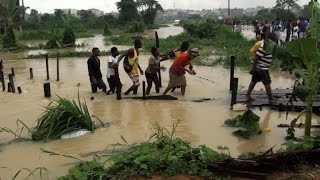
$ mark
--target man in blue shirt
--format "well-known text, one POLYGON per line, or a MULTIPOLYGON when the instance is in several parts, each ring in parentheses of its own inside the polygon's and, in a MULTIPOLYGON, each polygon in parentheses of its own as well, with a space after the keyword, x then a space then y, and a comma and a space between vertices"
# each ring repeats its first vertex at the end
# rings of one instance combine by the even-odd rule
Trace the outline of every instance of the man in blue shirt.
POLYGON ((300 29, 299 34, 299 38, 306 38, 306 32, 308 24, 308 22, 305 18, 301 18, 300 24, 299 27, 299 31, 300 29))

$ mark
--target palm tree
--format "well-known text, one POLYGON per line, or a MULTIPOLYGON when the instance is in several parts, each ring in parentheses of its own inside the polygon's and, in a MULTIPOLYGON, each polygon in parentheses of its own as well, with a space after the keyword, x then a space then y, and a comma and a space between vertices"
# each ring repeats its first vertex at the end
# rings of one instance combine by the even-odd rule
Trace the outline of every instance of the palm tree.
POLYGON ((27 8, 22 6, 17 6, 17 0, 9 0, 4 4, 0 4, 0 21, 3 22, 5 29, 4 46, 6 48, 16 44, 16 40, 15 38, 14 31, 13 30, 17 23, 21 18, 27 8))

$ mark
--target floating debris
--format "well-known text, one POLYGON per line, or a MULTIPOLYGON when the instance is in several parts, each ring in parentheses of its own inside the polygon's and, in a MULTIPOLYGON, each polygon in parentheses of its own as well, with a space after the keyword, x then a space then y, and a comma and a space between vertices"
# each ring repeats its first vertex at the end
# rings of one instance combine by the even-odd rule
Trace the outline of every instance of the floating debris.
POLYGON ((61 139, 69 139, 79 137, 89 133, 90 133, 92 132, 86 129, 82 129, 80 130, 74 131, 61 135, 61 139))

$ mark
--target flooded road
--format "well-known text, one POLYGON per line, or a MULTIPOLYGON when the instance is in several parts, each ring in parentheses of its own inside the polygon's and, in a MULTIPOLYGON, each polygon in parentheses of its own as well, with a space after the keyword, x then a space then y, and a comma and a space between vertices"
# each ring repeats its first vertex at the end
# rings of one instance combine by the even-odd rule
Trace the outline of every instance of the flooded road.
MULTIPOLYGON (((73 139, 44 142, 21 142, 0 146, 0 167, 8 167, 0 169, 0 178, 9 180, 19 169, 24 168, 46 167, 50 172, 45 173, 44 179, 54 179, 65 174, 72 165, 73 160, 41 153, 41 148, 58 153, 79 157, 79 153, 87 153, 102 150, 116 143, 122 143, 121 136, 125 138, 128 143, 137 143, 147 140, 152 132, 151 128, 155 122, 169 129, 176 120, 181 120, 176 135, 190 141, 195 146, 204 144, 215 149, 218 145, 230 147, 230 152, 234 157, 245 152, 265 150, 275 145, 279 146, 283 141, 286 134, 286 129, 280 129, 275 126, 281 123, 289 123, 298 114, 290 112, 288 122, 284 113, 265 109, 261 111, 256 108, 255 112, 261 117, 261 128, 270 128, 271 132, 246 140, 235 137, 231 134, 235 129, 222 126, 226 119, 234 117, 240 113, 230 111, 229 74, 229 70, 218 67, 194 67, 199 75, 195 76, 187 75, 188 88, 184 97, 177 91, 171 94, 179 98, 179 101, 159 101, 125 100, 117 101, 115 95, 106 96, 102 92, 94 95, 95 99, 91 101, 91 93, 87 71, 86 58, 62 58, 60 62, 61 67, 60 82, 56 82, 56 65, 54 60, 50 60, 50 79, 53 99, 59 96, 77 99, 78 91, 82 100, 86 100, 90 112, 104 121, 111 123, 111 127, 98 129, 95 133, 73 139), (198 103, 190 101, 202 98, 215 98, 211 101, 198 103), (76 87, 80 82, 80 88, 76 87)), ((45 61, 41 59, 30 60, 4 61, 5 73, 9 73, 11 67, 15 67, 16 77, 16 87, 21 86, 23 94, 14 94, 0 91, 0 127, 7 127, 16 131, 16 120, 20 119, 30 127, 34 127, 37 119, 42 112, 42 106, 47 106, 51 100, 43 98, 43 83, 46 82, 45 61), (29 80, 29 67, 34 68, 34 80, 29 80)), ((293 83, 288 74, 277 72, 272 73, 273 87, 284 88, 290 87, 293 83)), ((236 71, 236 77, 240 77, 239 88, 246 89, 252 77, 246 72, 236 71)), ((132 84, 120 65, 121 80, 124 85, 123 92, 132 84)), ((0 134, 0 144, 14 138, 7 134, 0 134)), ((105 78, 107 64, 106 61, 107 57, 101 57, 102 62, 101 67, 105 78)), ((147 67, 148 56, 141 56, 140 60, 143 70, 147 67)), ((168 72, 164 72, 162 78, 164 87, 168 82, 168 72)), ((172 62, 164 62, 165 66, 169 67, 172 62)), ((138 96, 143 95, 140 87, 138 96)), ((263 88, 262 83, 256 89, 263 88)), ((155 95, 154 88, 150 94, 155 95)), ((314 120, 320 120, 316 115, 314 120)), ((144 75, 140 79, 145 80, 144 75)), ((298 131, 298 135, 302 133, 298 131)), ((28 136, 25 132, 24 136, 28 136)))
POLYGON ((184 30, 183 27, 180 26, 176 26, 172 24, 168 25, 170 27, 162 27, 158 29, 153 30, 146 35, 147 38, 154 38, 155 36, 155 31, 159 32, 158 33, 159 38, 163 38, 164 39, 170 36, 175 36, 180 34, 185 31, 184 30))
MULTIPOLYGON (((94 47, 98 47, 102 51, 110 51, 110 50, 114 45, 110 44, 106 45, 104 40, 105 38, 102 34, 97 34, 93 37, 87 38, 80 38, 76 39, 76 43, 74 44, 81 45, 85 45, 81 47, 70 48, 58 49, 40 49, 28 50, 23 52, 15 53, 5 52, 1 52, 1 58, 4 59, 22 59, 28 57, 26 56, 44 54, 48 53, 52 53, 54 54, 58 52, 58 51, 62 53, 67 52, 83 52, 83 51, 87 52, 91 52, 93 46, 94 47)), ((29 47, 35 47, 40 45, 41 44, 45 45, 47 41, 39 40, 33 40, 29 41, 22 41, 21 43, 29 47)), ((127 46, 121 46, 117 45, 119 51, 126 50, 131 47, 127 46)))
MULTIPOLYGON (((85 51, 87 52, 91 52, 93 46, 94 47, 98 47, 102 51, 110 51, 110 50, 114 45, 110 44, 106 45, 104 39, 106 38, 101 34, 97 34, 93 37, 87 38, 80 38, 76 39, 76 43, 74 44, 81 45, 85 45, 82 47, 69 48, 59 49, 42 49, 28 50, 23 52, 15 53, 5 52, 1 52, 1 58, 4 59, 22 59, 28 57, 26 56, 35 55, 50 53, 55 53, 58 51, 62 53, 67 52, 81 52, 85 51)), ((153 39, 155 38, 154 32, 157 31, 159 35, 159 38, 166 38, 170 36, 174 36, 179 34, 183 32, 183 28, 179 26, 169 25, 169 27, 162 27, 162 28, 150 31, 145 35, 145 37, 153 39)), ((41 40, 32 40, 28 41, 21 41, 21 43, 29 47, 35 47, 41 45, 39 44, 45 45, 47 41, 41 40)), ((126 50, 131 47, 127 46, 121 46, 117 45, 117 47, 119 51, 126 50)))
MULTIPOLYGON (((60 81, 56 82, 56 59, 49 59, 51 91, 53 95, 52 99, 56 99, 57 95, 76 100, 79 92, 81 99, 86 101, 91 114, 97 116, 105 122, 111 122, 111 127, 98 129, 95 132, 78 138, 45 142, 19 142, 10 144, 0 145, 0 179, 12 179, 16 172, 23 168, 33 169, 37 167, 45 167, 50 171, 44 174, 43 179, 55 179, 60 176, 65 175, 75 160, 42 153, 40 148, 62 154, 74 156, 86 160, 91 159, 79 157, 79 153, 88 153, 103 150, 115 143, 123 143, 121 136, 125 138, 128 143, 137 143, 148 140, 153 131, 151 130, 155 122, 170 129, 173 123, 179 119, 181 122, 178 127, 176 135, 190 141, 194 146, 201 145, 206 145, 214 149, 218 146, 226 146, 230 148, 231 155, 236 156, 242 153, 263 151, 273 146, 282 144, 286 133, 286 129, 280 129, 276 126, 282 123, 289 124, 292 119, 296 117, 297 113, 290 113, 287 121, 285 113, 270 110, 266 108, 262 111, 254 110, 260 117, 261 128, 271 128, 271 133, 264 133, 249 140, 240 139, 231 134, 236 129, 223 127, 224 120, 235 117, 243 112, 234 112, 230 110, 229 75, 229 70, 219 67, 194 67, 198 74, 194 76, 187 75, 188 86, 185 97, 180 96, 179 89, 170 95, 178 97, 179 101, 146 101, 125 99, 117 102, 115 95, 106 96, 102 93, 92 95, 87 70, 87 58, 60 58, 60 81), (199 103, 191 101, 202 98, 210 98, 215 100, 199 103), (90 100, 93 95, 94 101, 90 100)), ((48 105, 51 100, 44 98, 43 85, 46 80, 45 59, 11 60, 32 54, 49 52, 45 50, 33 50, 17 54, 1 53, 1 57, 4 61, 4 71, 6 75, 10 72, 11 67, 15 67, 15 85, 22 88, 23 94, 14 94, 0 91, 0 127, 6 127, 17 131, 16 119, 21 119, 28 127, 35 127, 37 118, 41 115, 44 106, 48 105), (29 68, 33 68, 34 79, 29 80, 29 68)), ((77 39, 78 44, 85 43, 86 47, 65 49, 59 51, 90 51, 93 46, 97 46, 102 50, 109 50, 111 46, 105 46, 102 35, 98 35, 92 38, 77 39)), ((272 72, 273 88, 289 88, 294 83, 289 74, 281 72, 272 72)), ((176 35, 184 31, 181 27, 171 26, 157 30, 160 38, 165 38, 171 35, 176 35)), ((237 70, 235 76, 239 78, 239 88, 245 90, 252 78, 248 73, 237 70)), ((124 86, 123 91, 131 86, 131 82, 120 65, 120 72, 121 80, 124 86)), ((107 57, 101 57, 101 68, 106 82, 107 57)), ((0 138, 0 144, 13 139, 12 135, 1 133, 0 138)), ((148 56, 140 56, 141 65, 144 70, 147 66, 148 56)), ((163 91, 168 82, 168 72, 164 72, 162 77, 163 91)), ((243 35, 252 36, 252 31, 246 30, 243 35)), ((168 61, 163 64, 169 68, 172 62, 168 61)), ((120 50, 129 48, 125 46, 117 46, 120 50)), ((320 117, 314 116, 314 121, 319 121, 320 117)), ((27 174, 21 174, 18 179, 22 179, 27 174)), ((25 131, 23 137, 31 137, 25 131)), ((154 37, 154 32, 149 32, 150 37, 154 37)), ((143 95, 140 87, 138 96, 143 95)), ((255 89, 263 88, 261 83, 255 89)), ((150 95, 156 95, 153 88, 150 95)), ((297 129, 297 136, 303 133, 297 129)), ((145 80, 145 76, 141 76, 141 80, 145 80)), ((35 179, 39 179, 38 175, 35 179)))

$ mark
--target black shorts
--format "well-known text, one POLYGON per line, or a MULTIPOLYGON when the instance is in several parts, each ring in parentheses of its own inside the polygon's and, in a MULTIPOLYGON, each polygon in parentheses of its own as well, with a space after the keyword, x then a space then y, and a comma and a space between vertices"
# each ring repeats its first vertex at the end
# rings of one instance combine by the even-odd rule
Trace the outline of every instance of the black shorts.
POLYGON ((158 78, 157 73, 151 73, 145 72, 146 79, 151 79, 158 78))
POLYGON ((253 74, 252 75, 252 79, 251 81, 255 83, 260 82, 260 81, 265 85, 267 85, 271 84, 271 80, 270 75, 268 70, 255 70, 253 74))

